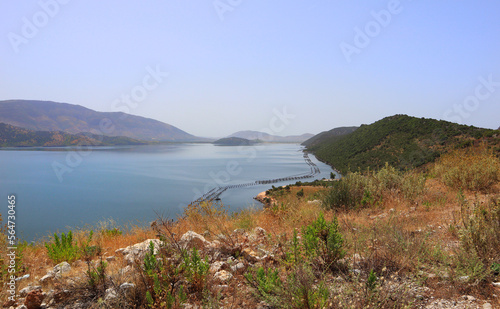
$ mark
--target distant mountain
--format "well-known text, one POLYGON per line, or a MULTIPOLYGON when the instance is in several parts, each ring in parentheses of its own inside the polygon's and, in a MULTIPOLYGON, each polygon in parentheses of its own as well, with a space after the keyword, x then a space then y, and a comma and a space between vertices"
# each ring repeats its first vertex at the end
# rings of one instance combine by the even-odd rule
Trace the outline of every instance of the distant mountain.
POLYGON ((266 142, 294 143, 300 143, 314 136, 315 135, 307 133, 302 135, 286 136, 282 136, 272 135, 264 132, 254 131, 240 131, 227 136, 230 137, 235 137, 242 138, 250 140, 258 140, 266 142))
POLYGON ((331 142, 335 139, 342 137, 344 135, 349 134, 355 131, 358 127, 353 126, 351 127, 343 127, 335 128, 331 130, 322 132, 310 138, 301 144, 307 147, 313 147, 327 140, 331 142))
POLYGON ((196 137, 168 124, 155 120, 143 117, 127 114, 120 112, 99 112, 77 105, 47 101, 13 100, 0 101, 0 122, 36 131, 60 131, 72 134, 76 134, 85 132, 89 132, 111 136, 123 136, 135 139, 150 141, 200 141, 205 139, 196 137))
POLYGON ((257 142, 246 139, 235 137, 231 137, 227 138, 224 138, 214 141, 213 144, 221 146, 246 146, 255 144, 257 142))
POLYGON ((59 131, 35 131, 17 127, 4 123, 0 123, 0 147, 12 147, 45 146, 93 146, 116 145, 141 145, 146 143, 126 137, 111 137, 99 135, 80 133, 75 135, 59 131))
POLYGON ((497 130, 485 129, 448 122, 431 119, 411 117, 406 115, 395 115, 378 121, 369 125, 363 125, 351 133, 339 136, 321 133, 313 138, 306 150, 313 152, 317 158, 329 164, 337 169, 342 173, 349 171, 363 170, 367 168, 374 169, 382 167, 386 162, 399 169, 414 168, 435 160, 436 158, 452 149, 466 147, 483 142, 499 152, 500 138, 497 130))

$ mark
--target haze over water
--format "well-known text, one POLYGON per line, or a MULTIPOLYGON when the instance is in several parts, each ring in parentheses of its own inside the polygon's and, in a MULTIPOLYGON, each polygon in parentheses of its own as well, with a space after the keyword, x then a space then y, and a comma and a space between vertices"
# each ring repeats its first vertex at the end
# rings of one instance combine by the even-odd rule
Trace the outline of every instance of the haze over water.
MULTIPOLYGON (((54 149, 7 150, 0 152, 0 194, 7 200, 7 194, 17 194, 17 233, 24 239, 30 241, 68 228, 83 227, 88 224, 95 225, 99 222, 112 218, 120 224, 145 224, 157 218, 157 214, 176 219, 186 205, 214 187, 278 178, 307 173, 309 169, 302 156, 302 147, 296 144, 265 144, 254 146, 234 147, 216 146, 209 144, 171 144, 173 145, 150 146, 104 147, 92 149, 72 171, 63 174, 60 182, 52 166, 55 161, 64 164, 71 150, 62 148, 54 149)), ((226 190, 221 196, 222 202, 233 211, 248 207, 263 207, 253 199, 258 193, 267 190, 272 185, 259 185, 250 187, 226 190)), ((321 173, 314 178, 304 179, 308 181, 329 177, 332 170, 329 166, 320 162, 310 154, 311 160, 319 166, 321 173)), ((0 210, 4 219, 6 214, 5 206, 0 210)), ((275 184, 276 186, 288 184, 284 182, 275 184)))

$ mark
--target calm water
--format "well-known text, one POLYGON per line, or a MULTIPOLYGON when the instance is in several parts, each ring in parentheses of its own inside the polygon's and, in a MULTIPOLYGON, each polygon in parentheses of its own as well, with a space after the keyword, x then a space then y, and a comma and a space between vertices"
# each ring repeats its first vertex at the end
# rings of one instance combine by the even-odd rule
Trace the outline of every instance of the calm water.
MULTIPOLYGON (((309 168, 304 161, 300 146, 293 144, 275 144, 239 147, 214 146, 210 144, 176 144, 172 145, 94 148, 80 153, 73 149, 47 149, 5 150, 0 151, 0 184, 1 212, 5 223, 8 194, 17 194, 17 232, 23 239, 33 240, 57 231, 66 231, 68 227, 83 227, 87 224, 95 225, 99 222, 112 218, 120 224, 146 224, 157 217, 157 213, 173 219, 180 214, 185 206, 212 188, 229 184, 237 184, 307 173, 309 168)), ((252 206, 261 207, 252 197, 269 188, 270 184, 250 187, 228 190, 221 195, 222 202, 233 210, 252 206)), ((330 176, 331 168, 310 155, 311 160, 322 170, 317 179, 330 176)))

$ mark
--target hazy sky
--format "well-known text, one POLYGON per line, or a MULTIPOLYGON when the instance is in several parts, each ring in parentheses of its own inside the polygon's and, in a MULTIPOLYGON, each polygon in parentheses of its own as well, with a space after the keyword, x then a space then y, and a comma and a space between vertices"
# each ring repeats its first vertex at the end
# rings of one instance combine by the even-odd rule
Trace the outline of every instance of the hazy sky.
POLYGON ((335 127, 371 123, 386 116, 403 113, 415 116, 442 119, 483 127, 496 128, 500 125, 500 6, 499 0, 463 1, 409 0, 391 1, 303 0, 218 0, 191 1, 175 0, 123 1, 72 0, 8 1, 0 1, 0 99, 38 99, 77 104, 100 111, 122 111, 163 121, 198 136, 224 136, 240 130, 268 130, 280 135, 315 133, 335 127))

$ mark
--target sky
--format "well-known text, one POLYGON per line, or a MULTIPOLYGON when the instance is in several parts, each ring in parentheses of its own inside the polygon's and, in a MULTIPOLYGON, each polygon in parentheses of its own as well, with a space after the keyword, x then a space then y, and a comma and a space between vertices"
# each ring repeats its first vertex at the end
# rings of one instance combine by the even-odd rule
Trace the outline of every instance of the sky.
POLYGON ((256 130, 281 135, 316 133, 338 127, 372 123, 384 117, 397 114, 439 119, 488 128, 498 128, 500 124, 500 2, 492 0, 472 1, 400 0, 378 1, 316 0, 209 0, 199 1, 162 0, 136 1, 27 0, 23 1, 0 1, 0 100, 19 99, 44 100, 77 104, 102 112, 121 111, 166 122, 196 136, 221 137, 242 130, 256 130))

